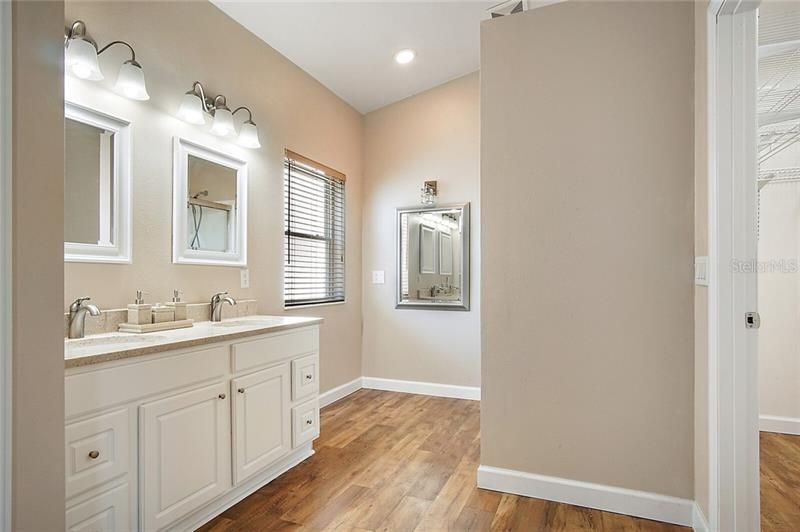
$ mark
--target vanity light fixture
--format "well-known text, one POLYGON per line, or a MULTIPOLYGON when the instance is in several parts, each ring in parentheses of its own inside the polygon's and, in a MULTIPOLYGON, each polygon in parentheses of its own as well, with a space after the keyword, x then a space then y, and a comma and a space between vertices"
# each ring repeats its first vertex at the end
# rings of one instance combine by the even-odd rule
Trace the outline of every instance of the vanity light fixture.
POLYGON ((252 112, 248 107, 240 106, 231 111, 224 95, 218 95, 213 98, 206 96, 204 88, 199 81, 194 81, 191 90, 187 91, 184 95, 177 113, 178 117, 190 124, 201 125, 205 123, 207 113, 212 117, 211 132, 216 135, 223 137, 233 136, 236 132, 233 116, 240 111, 248 112, 248 117, 241 126, 238 136, 237 141, 241 146, 254 149, 260 148, 257 125, 253 122, 252 112))
POLYGON ((420 201, 422 205, 429 206, 434 206, 436 203, 438 192, 438 182, 435 180, 431 180, 429 181, 425 181, 421 189, 420 194, 420 201))
POLYGON ((149 99, 142 68, 136 60, 135 51, 129 43, 119 40, 114 41, 98 49, 97 43, 86 34, 86 25, 82 20, 77 20, 66 30, 65 39, 65 67, 78 78, 95 81, 103 80, 104 76, 99 66, 98 56, 113 46, 119 44, 126 46, 131 54, 131 58, 122 64, 113 91, 131 99, 143 101, 149 99))

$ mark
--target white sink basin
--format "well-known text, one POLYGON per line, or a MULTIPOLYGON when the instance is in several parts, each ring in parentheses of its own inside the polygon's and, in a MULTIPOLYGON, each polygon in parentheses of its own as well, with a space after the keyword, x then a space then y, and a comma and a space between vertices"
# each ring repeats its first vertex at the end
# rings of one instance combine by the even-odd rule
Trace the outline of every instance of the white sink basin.
POLYGON ((212 327, 262 327, 279 324, 283 321, 279 318, 277 319, 269 318, 240 318, 238 319, 232 319, 219 322, 212 322, 212 327))
POLYGON ((79 339, 68 339, 64 342, 71 348, 95 347, 123 347, 138 344, 146 344, 158 342, 166 338, 162 336, 129 336, 110 336, 90 337, 79 339))

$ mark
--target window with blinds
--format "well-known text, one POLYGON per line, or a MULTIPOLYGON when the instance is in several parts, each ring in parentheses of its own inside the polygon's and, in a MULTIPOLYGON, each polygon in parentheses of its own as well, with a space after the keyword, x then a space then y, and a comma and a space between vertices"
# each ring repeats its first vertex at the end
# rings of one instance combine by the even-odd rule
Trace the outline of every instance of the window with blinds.
POLYGON ((284 167, 285 254, 284 271, 284 303, 286 307, 341 302, 345 301, 345 176, 339 172, 287 150, 284 167))

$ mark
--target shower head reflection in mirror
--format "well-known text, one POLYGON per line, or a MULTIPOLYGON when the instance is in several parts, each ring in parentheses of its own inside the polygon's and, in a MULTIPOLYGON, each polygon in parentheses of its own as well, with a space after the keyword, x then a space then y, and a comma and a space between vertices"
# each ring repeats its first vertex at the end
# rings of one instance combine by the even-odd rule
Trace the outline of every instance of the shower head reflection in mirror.
POLYGON ((175 139, 173 226, 173 256, 176 263, 242 266, 246 264, 246 204, 247 166, 245 162, 224 154, 182 139, 175 139))

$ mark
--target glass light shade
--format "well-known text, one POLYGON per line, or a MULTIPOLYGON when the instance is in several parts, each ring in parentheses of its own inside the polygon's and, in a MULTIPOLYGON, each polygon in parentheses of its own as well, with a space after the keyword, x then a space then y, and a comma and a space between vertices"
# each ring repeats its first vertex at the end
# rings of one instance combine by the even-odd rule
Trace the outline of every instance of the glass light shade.
POLYGON ((211 128, 211 132, 216 135, 223 137, 226 137, 234 134, 235 130, 232 114, 230 110, 225 108, 219 108, 214 111, 214 116, 211 128))
POLYGON ((259 140, 257 126, 252 122, 248 121, 242 124, 238 138, 238 143, 243 147, 256 149, 261 147, 259 140))
POLYGON ((130 62, 125 62, 121 66, 117 80, 114 87, 115 92, 131 99, 144 101, 149 99, 149 95, 146 89, 143 71, 140 65, 130 62))
POLYGON ((90 42, 80 38, 69 39, 65 54, 65 61, 66 65, 75 76, 79 78, 96 81, 104 79, 98 63, 97 50, 90 42))
POLYGON ((192 92, 189 92, 184 95, 178 111, 178 117, 188 123, 192 124, 201 125, 205 123, 205 116, 202 102, 199 96, 192 92))

